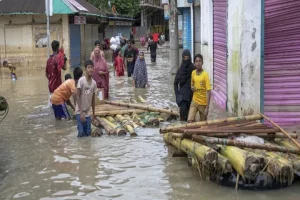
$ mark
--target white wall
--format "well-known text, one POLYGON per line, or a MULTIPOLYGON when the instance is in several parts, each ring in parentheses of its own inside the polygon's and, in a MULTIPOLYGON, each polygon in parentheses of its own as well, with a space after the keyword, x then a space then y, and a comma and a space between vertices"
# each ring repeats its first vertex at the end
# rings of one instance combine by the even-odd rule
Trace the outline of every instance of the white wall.
POLYGON ((194 7, 194 38, 194 54, 201 53, 201 9, 199 4, 198 6, 194 7))
POLYGON ((201 0, 201 28, 201 54, 203 55, 204 63, 203 68, 209 73, 210 77, 211 84, 213 85, 213 5, 212 0, 201 0))
POLYGON ((228 53, 228 58, 227 62, 228 74, 227 78, 228 84, 228 104, 227 102, 228 111, 236 115, 242 115, 256 113, 260 112, 260 72, 261 34, 261 0, 228 0, 228 12, 227 31, 228 37, 227 41, 228 53))

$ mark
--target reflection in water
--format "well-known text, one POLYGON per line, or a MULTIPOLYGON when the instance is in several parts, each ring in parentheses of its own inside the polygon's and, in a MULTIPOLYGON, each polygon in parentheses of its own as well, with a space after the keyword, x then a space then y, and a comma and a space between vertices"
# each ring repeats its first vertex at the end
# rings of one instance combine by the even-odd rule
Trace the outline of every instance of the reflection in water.
MULTIPOLYGON (((138 129, 139 136, 134 138, 128 136, 119 138, 104 136, 97 138, 85 138, 77 139, 76 123, 72 121, 55 121, 51 111, 47 107, 48 99, 46 79, 42 70, 17 70, 19 80, 15 82, 9 81, 9 72, 0 68, 0 94, 7 98, 10 106, 10 112, 8 116, 0 125, 0 185, 1 199, 122 199, 128 200, 137 199, 254 199, 296 199, 300 192, 293 186, 283 190, 262 192, 240 191, 236 194, 234 189, 219 186, 209 181, 200 181, 199 175, 188 166, 185 158, 172 158, 168 156, 168 151, 157 128, 138 129)), ((141 95, 150 103, 158 106, 176 108, 174 101, 172 78, 170 74, 169 60, 167 50, 159 49, 157 65, 148 65, 150 89, 133 89, 131 80, 126 77, 115 78, 111 72, 111 98, 116 99, 123 99, 135 96, 141 95)), ((213 103, 211 110, 210 118, 225 117, 225 113, 219 111, 213 103)), ((146 54, 147 63, 150 63, 149 54, 146 54)))

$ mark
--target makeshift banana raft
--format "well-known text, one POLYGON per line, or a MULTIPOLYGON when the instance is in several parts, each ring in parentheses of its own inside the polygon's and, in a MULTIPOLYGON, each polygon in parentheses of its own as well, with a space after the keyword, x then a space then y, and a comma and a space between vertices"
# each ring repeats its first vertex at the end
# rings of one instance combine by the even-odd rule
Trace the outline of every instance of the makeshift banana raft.
MULTIPOLYGON (((103 130, 109 135, 119 135, 117 136, 125 135, 128 133, 132 136, 136 136, 136 128, 144 128, 147 126, 154 126, 158 127, 161 122, 168 121, 174 119, 176 119, 179 115, 177 111, 166 109, 162 109, 151 106, 135 103, 127 103, 121 102, 105 101, 105 103, 97 106, 95 110, 96 120, 93 124, 95 126, 102 129, 97 129, 93 135, 94 136, 99 136, 103 134, 102 130, 103 130)), ((139 101, 145 102, 142 97, 139 96, 139 101)))
POLYGON ((299 174, 300 168, 300 146, 296 140, 298 135, 294 133, 288 133, 265 116, 261 114, 257 115, 253 115, 240 118, 234 117, 223 119, 212 120, 201 122, 190 123, 182 125, 173 125, 162 128, 160 130, 166 143, 174 146, 173 156, 183 155, 188 157, 189 164, 196 168, 202 178, 206 177, 222 185, 231 186, 236 188, 251 189, 270 189, 286 187, 291 185, 299 174), (256 121, 264 119, 274 125, 271 127, 256 121))

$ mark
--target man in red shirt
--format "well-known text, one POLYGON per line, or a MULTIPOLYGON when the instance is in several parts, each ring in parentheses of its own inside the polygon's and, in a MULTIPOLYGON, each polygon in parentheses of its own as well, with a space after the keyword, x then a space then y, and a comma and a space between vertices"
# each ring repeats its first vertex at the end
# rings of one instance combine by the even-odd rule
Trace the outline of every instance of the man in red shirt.
POLYGON ((63 48, 59 49, 60 44, 59 43, 58 41, 54 40, 51 45, 52 47, 53 53, 47 61, 46 70, 46 76, 48 80, 48 86, 50 94, 52 94, 56 88, 57 89, 62 83, 61 74, 61 69, 66 70, 66 68, 65 64, 67 60, 67 58, 65 57, 63 48))
POLYGON ((159 34, 157 33, 155 33, 151 36, 153 37, 153 41, 157 44, 159 40, 159 34))

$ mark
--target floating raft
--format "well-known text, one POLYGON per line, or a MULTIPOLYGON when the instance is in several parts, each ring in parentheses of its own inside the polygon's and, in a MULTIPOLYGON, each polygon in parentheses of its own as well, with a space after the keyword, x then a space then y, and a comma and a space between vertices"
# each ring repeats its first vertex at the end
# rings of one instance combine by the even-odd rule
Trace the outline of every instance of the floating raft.
POLYGON ((177 119, 179 115, 177 111, 167 109, 157 108, 156 107, 147 105, 145 100, 140 96, 136 99, 130 97, 130 102, 136 102, 134 103, 121 102, 113 101, 107 101, 104 103, 96 106, 95 110, 96 120, 93 125, 102 129, 109 135, 125 135, 128 133, 132 136, 137 136, 136 129, 140 128, 144 128, 147 126, 159 126, 161 122, 168 121, 173 119, 177 119))
POLYGON ((294 133, 288 133, 264 115, 260 114, 241 117, 233 117, 222 119, 218 119, 192 123, 172 125, 159 129, 166 143, 175 147, 181 152, 184 152, 192 164, 199 172, 201 178, 205 174, 211 180, 223 185, 246 189, 272 189, 290 186, 294 181, 296 176, 300 176, 300 149, 297 141, 298 135, 294 133), (259 121, 264 119, 274 126, 267 126, 259 121), (247 138, 249 140, 241 140, 247 138))

